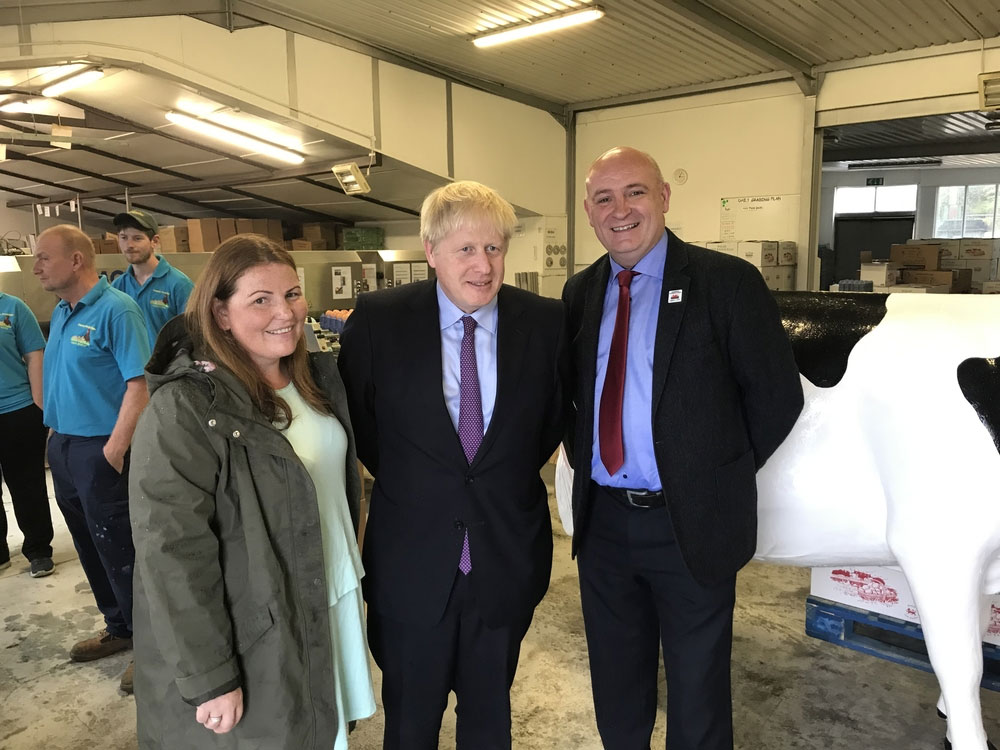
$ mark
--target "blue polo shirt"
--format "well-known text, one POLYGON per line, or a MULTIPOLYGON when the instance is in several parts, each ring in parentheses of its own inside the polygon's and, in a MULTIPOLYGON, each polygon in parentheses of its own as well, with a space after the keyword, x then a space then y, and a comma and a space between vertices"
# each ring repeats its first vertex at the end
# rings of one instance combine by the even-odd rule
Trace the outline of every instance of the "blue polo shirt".
POLYGON ((158 254, 158 264, 152 274, 141 286, 135 277, 132 265, 111 283, 114 288, 124 292, 136 301, 144 318, 148 332, 150 349, 154 346, 158 333, 167 321, 184 311, 189 296, 194 285, 188 276, 172 266, 158 254))
POLYGON ((123 292, 114 290, 104 277, 71 309, 67 302, 60 301, 53 312, 44 358, 44 423, 58 433, 86 437, 110 435, 116 423, 128 380, 143 376, 144 367, 150 356, 149 342, 142 316, 136 302, 123 292))
POLYGON ((45 349, 45 341, 36 318, 28 307, 21 299, 0 292, 0 413, 7 413, 26 407, 32 403, 32 398, 26 365, 23 359, 25 354, 45 349))

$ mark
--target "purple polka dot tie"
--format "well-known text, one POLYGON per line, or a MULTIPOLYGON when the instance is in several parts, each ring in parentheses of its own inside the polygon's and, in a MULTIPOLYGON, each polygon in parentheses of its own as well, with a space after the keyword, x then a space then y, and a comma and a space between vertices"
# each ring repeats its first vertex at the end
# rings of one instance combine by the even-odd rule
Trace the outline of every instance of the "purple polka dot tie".
MULTIPOLYGON (((460 353, 460 401, 458 425, 458 433, 467 461, 471 464, 482 441, 484 426, 475 350, 475 330, 477 323, 471 316, 463 316, 464 335, 462 341, 460 353)), ((466 530, 458 569, 464 574, 468 574, 472 569, 468 531, 466 530)))

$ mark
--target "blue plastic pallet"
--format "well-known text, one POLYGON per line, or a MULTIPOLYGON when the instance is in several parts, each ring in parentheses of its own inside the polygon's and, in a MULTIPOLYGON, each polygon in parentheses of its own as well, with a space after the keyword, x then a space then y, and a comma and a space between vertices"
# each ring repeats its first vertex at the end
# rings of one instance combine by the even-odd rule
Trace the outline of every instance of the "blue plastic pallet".
MULTIPOLYGON (((919 625, 865 610, 836 603, 818 597, 808 596, 806 602, 806 618, 805 629, 807 635, 897 663, 933 673, 924 645, 922 630, 919 625)), ((1000 691, 1000 648, 990 644, 983 644, 984 674, 981 685, 988 690, 1000 691)))

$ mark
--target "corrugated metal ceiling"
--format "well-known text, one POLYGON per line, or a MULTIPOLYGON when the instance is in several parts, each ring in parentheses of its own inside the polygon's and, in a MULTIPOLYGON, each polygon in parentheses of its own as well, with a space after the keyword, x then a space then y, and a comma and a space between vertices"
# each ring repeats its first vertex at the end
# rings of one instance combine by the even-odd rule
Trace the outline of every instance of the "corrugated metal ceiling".
MULTIPOLYGON (((485 0, 366 0, 145 0, 141 3, 95 2, 88 0, 18 0, 15 6, 0 2, 0 25, 184 13, 231 28, 267 23, 545 108, 555 114, 750 81, 792 77, 806 92, 813 86, 817 67, 872 55, 1000 36, 1000 0, 485 0), (485 25, 586 5, 599 5, 607 13, 603 19, 575 29, 499 47, 479 49, 470 40, 485 25)), ((62 115, 79 119, 72 152, 29 139, 49 131, 44 121, 0 117, 0 134, 8 144, 8 161, 0 166, 0 184, 10 202, 44 201, 90 192, 94 211, 120 211, 126 186, 135 200, 175 218, 220 213, 245 216, 277 215, 289 221, 336 218, 347 221, 382 220, 412 216, 423 195, 444 179, 385 158, 375 169, 374 193, 361 200, 340 195, 328 170, 330 163, 359 157, 357 146, 291 121, 275 123, 300 141, 307 161, 301 170, 279 169, 257 156, 211 145, 164 123, 163 116, 186 91, 178 84, 127 70, 65 98, 62 115)), ((826 143, 828 161, 900 158, 1000 151, 978 114, 840 128, 826 143)), ((23 87, 25 71, 0 71, 12 87, 23 87)), ((239 102, 224 103, 253 112, 239 102)))

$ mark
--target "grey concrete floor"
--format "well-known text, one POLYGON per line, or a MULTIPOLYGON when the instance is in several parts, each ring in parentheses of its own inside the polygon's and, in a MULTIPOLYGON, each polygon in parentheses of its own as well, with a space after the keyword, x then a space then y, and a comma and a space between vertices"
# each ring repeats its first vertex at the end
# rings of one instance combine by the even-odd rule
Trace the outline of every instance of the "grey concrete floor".
MULTIPOLYGON (((944 725, 934 714, 937 690, 933 676, 810 638, 804 634, 804 603, 808 590, 808 570, 752 564, 739 575, 733 666, 736 747, 745 750, 835 750, 884 749, 929 750, 940 748, 944 725)), ((44 579, 30 579, 24 558, 14 557, 12 567, 0 573, 0 750, 130 750, 136 747, 134 701, 117 692, 118 679, 130 657, 125 653, 87 665, 68 662, 68 649, 73 643, 98 631, 102 624, 63 522, 53 502, 57 531, 55 543, 56 574, 44 579)), ((556 537, 552 582, 524 643, 512 696, 514 747, 529 750, 599 750, 600 745, 592 713, 586 651, 574 563, 569 559, 569 541, 553 514, 556 537)), ((351 738, 351 750, 376 750, 381 747, 382 709, 371 719, 361 722, 351 738)), ((1000 741, 1000 694, 983 691, 984 719, 994 742, 1000 741)), ((442 725, 441 747, 454 747, 454 713, 449 709, 442 725)), ((20 538, 5 490, 5 510, 11 527, 8 540, 13 551, 19 549, 20 538)), ((659 712, 652 748, 664 747, 664 714, 659 712)))

